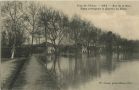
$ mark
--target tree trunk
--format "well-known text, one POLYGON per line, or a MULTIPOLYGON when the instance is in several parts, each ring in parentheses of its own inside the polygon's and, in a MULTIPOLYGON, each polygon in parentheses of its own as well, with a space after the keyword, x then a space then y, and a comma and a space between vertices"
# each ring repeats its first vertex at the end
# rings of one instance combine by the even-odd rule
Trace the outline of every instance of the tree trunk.
POLYGON ((15 44, 14 44, 12 49, 11 52, 11 59, 13 59, 15 55, 15 44))
POLYGON ((86 44, 87 50, 87 55, 91 54, 90 53, 90 51, 89 47, 90 49, 89 45, 89 41, 87 41, 87 46, 86 44))
POLYGON ((40 35, 39 37, 39 46, 40 44, 40 35))
POLYGON ((45 44, 46 50, 46 54, 48 53, 47 50, 48 52, 47 47, 47 36, 46 25, 45 27, 45 44))
POLYGON ((33 45, 34 38, 32 34, 32 36, 32 47, 33 45))

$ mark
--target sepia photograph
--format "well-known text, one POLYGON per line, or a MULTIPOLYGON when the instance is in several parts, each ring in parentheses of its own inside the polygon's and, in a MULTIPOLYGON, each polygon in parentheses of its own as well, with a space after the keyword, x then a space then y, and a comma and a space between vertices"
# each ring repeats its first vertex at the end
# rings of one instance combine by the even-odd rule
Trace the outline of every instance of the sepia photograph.
POLYGON ((0 1, 0 58, 1 62, 0 67, 0 83, 1 90, 139 90, 139 1, 118 0, 112 1, 105 0, 100 1, 96 1, 90 0, 91 1, 69 0, 39 0, 29 1, 25 0, 21 1, 16 0, 8 1, 0 1))

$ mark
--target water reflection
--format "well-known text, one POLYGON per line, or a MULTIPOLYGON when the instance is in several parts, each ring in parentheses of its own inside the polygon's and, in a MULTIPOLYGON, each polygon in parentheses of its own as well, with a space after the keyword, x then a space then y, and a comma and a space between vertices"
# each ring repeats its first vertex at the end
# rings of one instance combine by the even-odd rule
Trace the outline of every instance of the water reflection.
MULTIPOLYGON (((47 61, 47 67, 45 67, 48 74, 49 74, 47 78, 49 78, 50 81, 53 80, 52 87, 57 87, 57 89, 61 89, 65 90, 69 87, 77 87, 84 84, 85 83, 101 77, 101 74, 103 74, 103 72, 108 72, 110 75, 114 70, 119 67, 119 63, 122 59, 123 61, 123 57, 118 56, 113 54, 112 53, 108 53, 104 55, 91 55, 89 56, 85 54, 77 54, 73 56, 59 56, 55 55, 45 56, 45 60, 48 60, 43 62, 45 63, 44 65, 46 65, 46 63, 47 61)), ((40 56, 38 59, 41 61, 40 56)))
MULTIPOLYGON (((118 88, 115 90, 124 90, 123 89, 124 87, 121 89, 121 85, 120 87, 115 85, 105 86, 101 85, 100 86, 98 82, 103 81, 108 81, 112 82, 116 80, 118 81, 116 82, 123 81, 128 82, 128 80, 138 83, 133 86, 134 88, 138 88, 139 83, 139 77, 138 79, 139 73, 136 68, 138 68, 139 64, 139 61, 137 61, 134 63, 130 62, 134 60, 131 55, 125 58, 124 54, 119 54, 119 56, 116 54, 108 53, 104 53, 106 54, 96 55, 79 54, 71 55, 58 55, 54 54, 48 55, 42 54, 32 55, 26 62, 20 73, 17 77, 16 81, 13 83, 12 90, 90 90, 98 88, 97 90, 114 90, 111 88, 118 88), (88 85, 84 87, 83 88, 84 85, 88 85), (118 56, 119 58, 116 57, 118 56)), ((126 90, 131 90, 131 88, 126 88, 126 90)), ((11 89, 12 88, 8 89, 11 90, 11 89)))

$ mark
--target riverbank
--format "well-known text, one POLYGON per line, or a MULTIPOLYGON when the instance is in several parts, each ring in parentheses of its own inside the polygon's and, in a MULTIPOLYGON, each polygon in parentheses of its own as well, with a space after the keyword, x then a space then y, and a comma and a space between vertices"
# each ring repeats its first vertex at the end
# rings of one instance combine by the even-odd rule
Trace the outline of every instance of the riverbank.
POLYGON ((7 57, 6 60, 7 61, 3 60, 4 59, 6 58, 3 58, 2 59, 1 61, 5 61, 3 62, 1 62, 1 89, 8 89, 13 83, 13 82, 17 76, 21 69, 24 64, 24 63, 26 60, 26 58, 22 58, 8 59, 7 57))

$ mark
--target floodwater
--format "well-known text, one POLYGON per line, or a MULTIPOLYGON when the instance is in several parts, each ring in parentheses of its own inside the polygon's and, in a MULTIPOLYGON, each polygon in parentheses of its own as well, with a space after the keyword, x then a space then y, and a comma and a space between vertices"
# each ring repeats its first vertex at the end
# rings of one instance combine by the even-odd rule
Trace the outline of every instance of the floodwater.
POLYGON ((14 90, 139 90, 139 59, 133 59, 131 58, 126 60, 114 58, 113 56, 109 55, 89 56, 85 55, 67 56, 53 56, 45 57, 41 55, 32 55, 26 62, 20 73, 11 88, 14 90))

